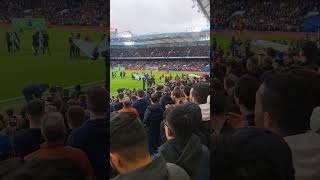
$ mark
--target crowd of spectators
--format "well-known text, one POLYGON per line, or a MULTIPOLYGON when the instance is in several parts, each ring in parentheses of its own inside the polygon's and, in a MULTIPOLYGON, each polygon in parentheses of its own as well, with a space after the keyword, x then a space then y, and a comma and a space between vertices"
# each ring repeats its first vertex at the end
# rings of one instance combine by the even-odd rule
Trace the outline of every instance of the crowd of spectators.
POLYGON ((65 0, 49 1, 45 1, 42 3, 36 3, 34 7, 27 7, 24 1, 20 0, 15 0, 11 1, 1 0, 0 15, 0 23, 10 23, 13 18, 24 18, 28 17, 35 18, 45 18, 48 24, 61 25, 107 25, 107 22, 109 22, 109 2, 102 0, 86 0, 81 2, 75 3, 71 3, 65 0))
POLYGON ((287 1, 269 0, 256 1, 250 0, 241 0, 237 1, 227 0, 218 0, 212 3, 214 11, 211 12, 211 19, 214 29, 235 30, 244 30, 267 31, 274 31, 297 32, 303 31, 303 21, 306 15, 310 12, 318 12, 320 8, 320 3, 316 0, 311 0, 307 2, 302 0, 291 0, 287 1), (245 13, 236 14, 236 12, 243 12, 245 13))
POLYGON ((210 49, 209 46, 184 46, 178 47, 180 46, 174 47, 136 47, 138 46, 131 47, 125 46, 121 46, 119 47, 111 47, 110 52, 110 56, 113 57, 208 57, 210 53, 210 49))
POLYGON ((16 112, 12 109, 8 109, 5 114, 0 114, 0 179, 19 179, 28 177, 30 179, 62 179, 69 178, 106 180, 108 176, 109 166, 108 161, 109 157, 108 150, 109 150, 108 115, 107 117, 109 95, 104 87, 91 87, 85 92, 78 86, 72 91, 54 86, 49 89, 49 94, 44 96, 40 94, 32 99, 28 98, 26 106, 21 109, 21 112, 16 112))
POLYGON ((319 68, 319 49, 314 42, 303 40, 300 44, 291 49, 291 53, 297 50, 301 50, 299 57, 284 53, 283 59, 278 57, 276 50, 268 49, 265 55, 250 53, 239 57, 235 54, 218 54, 219 48, 215 49, 215 56, 211 77, 206 75, 198 79, 191 78, 186 80, 180 78, 163 85, 159 85, 143 90, 126 90, 111 98, 110 109, 111 113, 110 132, 110 162, 114 179, 137 179, 150 178, 158 180, 169 179, 248 179, 252 180, 263 179, 303 180, 320 178, 318 166, 320 162, 319 123, 319 102, 320 81, 319 68), (207 176, 210 168, 211 177, 207 176))
POLYGON ((208 59, 202 59, 182 60, 167 60, 163 59, 165 60, 111 60, 110 65, 111 68, 120 66, 121 67, 125 67, 125 69, 132 70, 147 70, 146 67, 151 67, 155 68, 155 67, 160 71, 183 71, 204 72, 205 70, 205 66, 209 64, 208 59))

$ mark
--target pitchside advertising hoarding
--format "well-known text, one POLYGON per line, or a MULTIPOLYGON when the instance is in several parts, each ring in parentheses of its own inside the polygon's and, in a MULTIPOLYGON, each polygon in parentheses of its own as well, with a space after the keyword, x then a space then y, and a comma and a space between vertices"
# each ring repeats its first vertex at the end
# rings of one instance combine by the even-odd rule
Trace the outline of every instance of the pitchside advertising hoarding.
POLYGON ((44 18, 16 18, 12 19, 12 28, 16 30, 19 29, 46 29, 46 23, 44 18))

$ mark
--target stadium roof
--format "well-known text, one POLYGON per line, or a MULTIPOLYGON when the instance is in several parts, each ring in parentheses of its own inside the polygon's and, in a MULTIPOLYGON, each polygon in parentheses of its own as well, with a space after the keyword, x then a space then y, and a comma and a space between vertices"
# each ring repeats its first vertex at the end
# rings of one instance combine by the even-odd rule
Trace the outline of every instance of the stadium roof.
POLYGON ((209 43, 209 30, 203 30, 205 31, 196 32, 192 32, 172 33, 152 34, 146 35, 133 35, 130 37, 117 37, 111 38, 111 45, 145 45, 166 44, 172 44, 185 43, 189 43, 200 42, 209 43))
POLYGON ((203 13, 206 17, 209 22, 210 16, 210 4, 209 0, 195 0, 197 3, 199 7, 203 13))

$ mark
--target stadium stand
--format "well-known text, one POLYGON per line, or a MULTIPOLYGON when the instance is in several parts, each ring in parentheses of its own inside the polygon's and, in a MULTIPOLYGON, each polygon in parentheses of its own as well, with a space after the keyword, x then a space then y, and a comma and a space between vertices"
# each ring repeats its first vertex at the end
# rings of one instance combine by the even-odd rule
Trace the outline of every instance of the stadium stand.
POLYGON ((107 25, 107 22, 109 22, 109 1, 99 0, 73 1, 55 0, 57 1, 44 1, 40 4, 39 1, 15 0, 11 1, 1 0, 0 15, 0 23, 5 23, 9 24, 13 18, 23 18, 27 17, 36 18, 45 18, 48 23, 54 25, 107 25))
POLYGON ((292 0, 286 1, 266 0, 261 1, 243 0, 235 1, 229 0, 217 0, 212 4, 214 11, 211 11, 211 20, 214 29, 233 30, 244 30, 267 31, 276 31, 295 32, 299 32, 304 31, 303 24, 305 17, 311 12, 318 12, 320 7, 319 1, 315 0, 311 0, 306 3, 305 1, 301 0, 292 0))

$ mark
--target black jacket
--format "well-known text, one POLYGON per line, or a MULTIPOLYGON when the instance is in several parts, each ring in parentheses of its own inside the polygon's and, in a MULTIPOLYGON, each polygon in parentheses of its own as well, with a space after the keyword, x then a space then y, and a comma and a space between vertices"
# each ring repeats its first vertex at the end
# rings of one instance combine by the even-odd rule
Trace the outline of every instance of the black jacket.
POLYGON ((190 179, 187 173, 180 167, 176 165, 168 163, 166 163, 164 159, 160 156, 153 160, 151 163, 144 167, 128 172, 127 174, 119 175, 112 179, 113 180, 190 180, 190 179))
POLYGON ((156 104, 150 104, 152 105, 148 106, 145 112, 143 122, 144 122, 146 126, 151 128, 154 127, 160 129, 160 124, 163 119, 163 115, 164 111, 160 104, 158 103, 154 103, 156 104))
POLYGON ((190 176, 192 180, 208 180, 210 176, 209 163, 210 152, 201 142, 199 137, 196 135, 192 135, 187 141, 178 139, 176 138, 169 140, 164 144, 160 147, 159 152, 164 158, 168 162, 176 164, 185 169, 190 176))
POLYGON ((163 109, 165 109, 165 106, 169 104, 175 104, 175 103, 171 98, 169 95, 163 95, 160 99, 160 104, 163 109))

